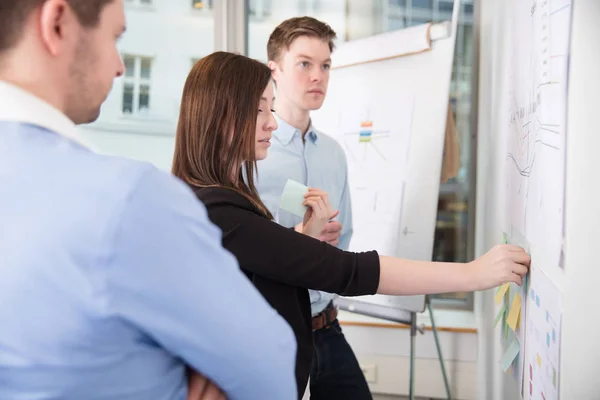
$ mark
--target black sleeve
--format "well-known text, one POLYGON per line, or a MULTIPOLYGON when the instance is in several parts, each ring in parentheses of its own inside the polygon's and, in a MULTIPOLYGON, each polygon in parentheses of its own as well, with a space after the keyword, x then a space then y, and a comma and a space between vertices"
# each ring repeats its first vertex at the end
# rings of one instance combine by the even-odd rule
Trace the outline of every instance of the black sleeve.
POLYGON ((266 278, 293 286, 319 290, 349 296, 375 294, 379 284, 380 270, 379 256, 375 251, 360 253, 345 252, 329 244, 282 226, 248 210, 229 206, 222 206, 209 210, 211 220, 223 230, 223 246, 236 256, 241 267, 266 278))

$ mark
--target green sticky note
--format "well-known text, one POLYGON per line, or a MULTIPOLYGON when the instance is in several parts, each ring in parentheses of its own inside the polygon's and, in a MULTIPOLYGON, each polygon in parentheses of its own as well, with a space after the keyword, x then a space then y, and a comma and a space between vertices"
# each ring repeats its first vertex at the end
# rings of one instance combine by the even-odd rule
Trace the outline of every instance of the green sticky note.
POLYGON ((500 361, 504 372, 508 370, 514 360, 518 355, 520 351, 520 344, 518 340, 514 339, 504 354, 500 361))
POLYGON ((506 323, 504 323, 504 338, 505 340, 508 339, 509 327, 510 326, 506 323))
POLYGON ((305 201, 304 196, 308 191, 308 187, 300 183, 290 179, 288 179, 285 185, 280 201, 280 208, 293 214, 301 218, 303 218, 306 211, 307 207, 302 204, 305 201))
POLYGON ((503 232, 503 244, 508 244, 508 236, 507 234, 503 232))
POLYGON ((495 318, 494 325, 494 327, 496 327, 500 319, 503 319, 503 317, 506 311, 506 307, 503 303, 500 309, 495 318))

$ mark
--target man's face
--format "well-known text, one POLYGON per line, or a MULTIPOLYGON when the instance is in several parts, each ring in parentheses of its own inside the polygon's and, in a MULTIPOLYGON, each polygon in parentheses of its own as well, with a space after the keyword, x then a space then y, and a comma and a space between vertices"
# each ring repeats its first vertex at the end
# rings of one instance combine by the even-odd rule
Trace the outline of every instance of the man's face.
POLYGON ((331 59, 331 54, 328 43, 318 38, 307 36, 302 36, 293 41, 288 50, 283 52, 278 62, 270 61, 270 66, 273 71, 273 77, 277 86, 277 97, 290 103, 299 109, 305 111, 317 110, 322 106, 327 90, 329 78, 331 59))
POLYGON ((114 78, 121 76, 124 72, 124 66, 117 48, 117 41, 125 29, 125 17, 123 5, 123 0, 114 0, 103 9, 98 26, 91 28, 80 27, 78 38, 69 67, 68 79, 69 83, 65 107, 65 114, 77 124, 89 123, 95 121, 99 117, 101 105, 105 100, 112 86, 114 78))

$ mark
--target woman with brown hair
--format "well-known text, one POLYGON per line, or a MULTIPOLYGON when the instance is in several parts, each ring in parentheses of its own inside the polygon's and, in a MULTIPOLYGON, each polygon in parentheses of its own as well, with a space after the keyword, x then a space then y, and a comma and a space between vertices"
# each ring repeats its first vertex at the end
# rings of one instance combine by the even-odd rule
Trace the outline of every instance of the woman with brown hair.
MULTIPOLYGON (((304 219, 304 235, 276 224, 258 196, 254 183, 256 161, 266 157, 272 132, 277 127, 271 108, 274 100, 270 69, 266 65, 243 56, 224 52, 216 52, 200 60, 190 72, 184 87, 176 139, 173 173, 191 186, 199 199, 206 205, 210 220, 223 230, 223 246, 236 256, 241 268, 267 300, 288 322, 294 331, 298 342, 296 374, 300 398, 304 391, 309 376, 312 356, 312 327, 308 288, 349 296, 373 294, 406 295, 482 290, 508 282, 521 284, 531 259, 521 248, 510 245, 497 246, 480 258, 470 263, 423 262, 378 255, 375 251, 360 253, 345 252, 315 238, 334 213, 324 192, 312 188, 305 197, 308 210, 304 219)), ((226 295, 217 301, 228 301, 226 295)))

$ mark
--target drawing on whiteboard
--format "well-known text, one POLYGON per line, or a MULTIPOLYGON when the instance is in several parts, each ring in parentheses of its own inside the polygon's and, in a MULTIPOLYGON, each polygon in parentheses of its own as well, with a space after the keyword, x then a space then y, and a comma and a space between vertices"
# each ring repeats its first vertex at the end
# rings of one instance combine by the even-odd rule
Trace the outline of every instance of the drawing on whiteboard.
POLYGON ((352 157, 352 161, 364 167, 373 162, 374 156, 380 162, 385 163, 388 161, 384 152, 380 147, 383 139, 390 138, 390 130, 374 130, 374 123, 370 120, 362 120, 357 130, 343 133, 343 141, 344 147, 350 157, 352 157))
POLYGON ((511 71, 510 75, 508 149, 507 155, 508 229, 518 231, 527 238, 537 259, 550 266, 558 266, 561 254, 564 223, 563 218, 567 88, 567 60, 570 32, 570 0, 538 0, 531 3, 515 2, 515 36, 511 71))

